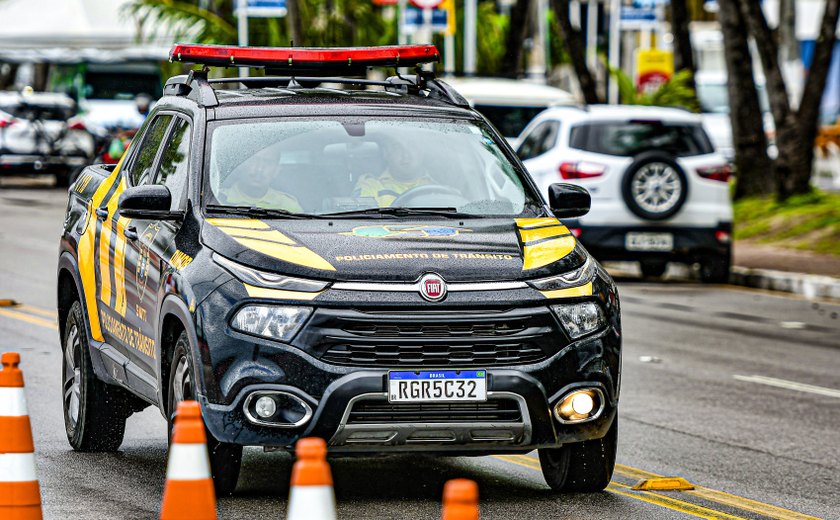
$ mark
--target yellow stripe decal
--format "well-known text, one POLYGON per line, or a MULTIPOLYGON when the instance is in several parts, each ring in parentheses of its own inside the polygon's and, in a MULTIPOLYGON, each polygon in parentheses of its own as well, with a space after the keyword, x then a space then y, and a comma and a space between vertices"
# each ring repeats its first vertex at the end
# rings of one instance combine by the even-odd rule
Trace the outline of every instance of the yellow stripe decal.
POLYGON ((545 241, 532 245, 525 245, 523 248, 523 270, 527 270, 536 269, 548 265, 561 259, 573 251, 576 245, 576 239, 572 235, 562 237, 545 241))
POLYGON ((97 188, 89 202, 86 217, 88 221, 85 227, 85 231, 80 238, 78 248, 78 265, 85 296, 85 304, 87 309, 92 338, 97 341, 103 341, 100 323, 96 303, 97 299, 96 290, 96 281, 94 255, 96 254, 95 248, 96 222, 95 209, 101 204, 102 200, 118 177, 122 163, 122 159, 111 175, 102 182, 97 188))
POLYGON ((559 220, 556 218, 547 217, 549 218, 517 218, 515 219, 517 226, 521 229, 529 229, 547 226, 552 225, 556 225, 560 224, 559 220))
POLYGON ((254 219, 215 218, 209 218, 206 222, 218 227, 254 229, 270 229, 270 226, 261 221, 254 219))
POLYGON ((563 289, 548 291, 540 291, 541 294, 547 298, 551 299, 556 298, 570 298, 586 296, 591 296, 593 293, 592 281, 582 286, 563 289))
POLYGON ((265 288, 253 286, 248 284, 244 284, 249 296, 256 298, 258 298, 292 300, 313 300, 324 291, 314 292, 304 292, 265 288))
POLYGON ((126 275, 125 264, 125 253, 127 242, 123 234, 125 229, 130 221, 130 219, 123 217, 119 217, 117 224, 117 241, 115 247, 114 262, 116 305, 114 310, 125 318, 126 310, 126 292, 125 279, 126 275))
POLYGON ((258 240, 241 238, 234 238, 240 244, 253 250, 274 258, 287 262, 316 269, 335 271, 334 267, 324 259, 312 251, 305 247, 280 244, 258 240))
POLYGON ((566 226, 560 225, 529 230, 521 229, 520 232, 521 241, 525 244, 544 239, 571 234, 566 226))
POLYGON ((270 229, 270 225, 258 220, 252 220, 213 218, 206 221, 215 226, 242 245, 250 249, 279 260, 316 269, 335 271, 335 267, 319 255, 302 245, 298 245, 290 238, 278 231, 270 229))
POLYGON ((101 225, 100 231, 99 252, 99 269, 100 291, 100 300, 107 305, 110 305, 111 295, 110 267, 109 256, 111 248, 110 244, 111 240, 112 228, 109 208, 109 217, 101 225))
POLYGON ((294 241, 289 238, 278 231, 274 230, 263 230, 231 228, 232 229, 227 229, 220 227, 227 234, 235 238, 251 238, 265 241, 276 242, 286 244, 293 245, 294 241))

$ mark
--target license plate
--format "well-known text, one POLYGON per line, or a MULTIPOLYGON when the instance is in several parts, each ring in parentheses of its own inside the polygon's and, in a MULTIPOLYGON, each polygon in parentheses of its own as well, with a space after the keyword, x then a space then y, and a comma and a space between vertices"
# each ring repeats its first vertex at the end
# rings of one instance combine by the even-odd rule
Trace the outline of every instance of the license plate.
POLYGON ((447 402, 470 401, 487 401, 486 370, 441 370, 439 371, 392 371, 388 373, 389 387, 388 397, 390 402, 447 402))
POLYGON ((673 250, 673 235, 670 233, 657 233, 635 232, 631 232, 626 234, 625 246, 628 251, 669 251, 673 250))

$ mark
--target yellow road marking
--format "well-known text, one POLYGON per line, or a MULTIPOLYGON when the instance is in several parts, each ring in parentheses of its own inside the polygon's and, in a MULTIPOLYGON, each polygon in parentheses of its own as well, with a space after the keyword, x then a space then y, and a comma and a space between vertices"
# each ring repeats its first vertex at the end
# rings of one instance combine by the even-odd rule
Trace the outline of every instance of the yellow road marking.
POLYGON ((16 311, 10 310, 4 308, 0 310, 0 316, 4 316, 23 321, 33 324, 52 329, 57 331, 58 327, 56 322, 33 316, 16 311))
MULTIPOLYGON (((818 518, 772 505, 723 492, 697 485, 694 490, 679 492, 723 505, 761 515, 778 520, 819 520, 818 518)), ((607 490, 613 493, 647 502, 702 518, 725 519, 741 519, 738 517, 656 493, 648 492, 632 492, 631 487, 615 482, 611 482, 607 490)), ((654 473, 624 465, 616 464, 615 473, 622 476, 634 479, 660 478, 663 476, 654 473)), ((496 455, 495 458, 535 470, 541 470, 538 459, 524 455, 496 455)))
POLYGON ((643 501, 680 512, 701 518, 710 519, 745 520, 743 517, 736 516, 687 502, 674 498, 656 493, 645 491, 631 493, 632 487, 614 482, 610 482, 607 490, 613 493, 643 501))
POLYGON ((25 304, 21 304, 16 307, 17 311, 18 310, 24 311, 32 314, 36 314, 50 318, 55 319, 57 318, 57 311, 55 310, 45 309, 25 304))
MULTIPOLYGON (((815 517, 735 495, 696 485, 694 490, 683 492, 706 500, 766 516, 778 520, 820 520, 815 517)), ((616 473, 629 478, 657 478, 662 476, 660 475, 616 463, 615 469, 616 473)))

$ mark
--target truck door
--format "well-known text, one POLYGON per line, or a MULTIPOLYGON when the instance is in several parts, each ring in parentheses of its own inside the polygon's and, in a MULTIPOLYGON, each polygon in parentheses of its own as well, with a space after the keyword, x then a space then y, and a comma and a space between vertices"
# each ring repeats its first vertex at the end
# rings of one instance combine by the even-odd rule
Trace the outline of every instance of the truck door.
POLYGON ((102 226, 98 236, 97 253, 95 258, 99 312, 102 324, 103 335, 107 343, 119 351, 125 358, 128 384, 144 394, 149 389, 137 386, 132 374, 137 370, 132 365, 138 351, 146 349, 148 342, 137 325, 137 319, 129 304, 131 287, 128 283, 128 274, 131 268, 126 258, 130 251, 125 230, 132 225, 130 219, 120 216, 118 210, 118 197, 126 188, 143 182, 154 170, 163 140, 172 121, 172 115, 157 115, 137 138, 141 139, 138 146, 125 161, 112 193, 105 206, 97 208, 96 212, 102 226))
MULTIPOLYGON (((166 281, 170 279, 170 259, 175 253, 174 247, 175 237, 181 226, 180 221, 134 219, 126 226, 125 235, 128 239, 126 251, 126 275, 129 297, 127 314, 139 332, 144 348, 134 348, 132 361, 154 382, 158 351, 151 339, 156 338, 160 320, 159 312, 164 294, 178 290, 166 281)), ((141 184, 158 184, 167 186, 172 197, 171 210, 183 210, 186 205, 191 134, 191 124, 184 118, 173 115, 173 122, 162 145, 158 161, 150 173, 139 180, 141 184)), ((165 364, 168 360, 160 360, 165 364)))

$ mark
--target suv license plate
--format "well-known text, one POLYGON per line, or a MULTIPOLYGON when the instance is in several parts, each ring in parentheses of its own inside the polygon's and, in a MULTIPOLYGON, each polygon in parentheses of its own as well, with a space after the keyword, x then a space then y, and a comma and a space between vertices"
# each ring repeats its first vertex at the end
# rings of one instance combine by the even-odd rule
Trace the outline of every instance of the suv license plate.
POLYGON ((389 402, 448 402, 471 401, 487 401, 486 370, 441 370, 439 371, 390 371, 388 375, 389 387, 388 396, 389 402))
POLYGON ((628 251, 673 251, 673 235, 670 233, 657 233, 635 232, 626 233, 625 246, 628 251))

